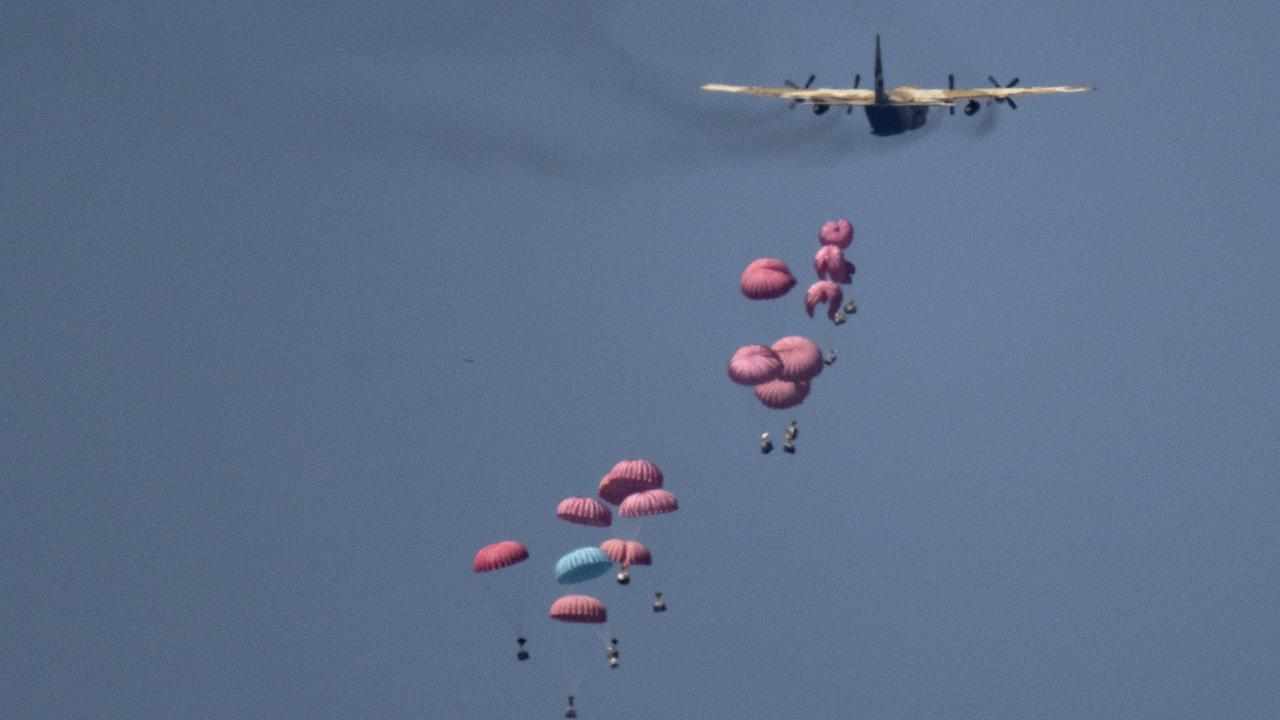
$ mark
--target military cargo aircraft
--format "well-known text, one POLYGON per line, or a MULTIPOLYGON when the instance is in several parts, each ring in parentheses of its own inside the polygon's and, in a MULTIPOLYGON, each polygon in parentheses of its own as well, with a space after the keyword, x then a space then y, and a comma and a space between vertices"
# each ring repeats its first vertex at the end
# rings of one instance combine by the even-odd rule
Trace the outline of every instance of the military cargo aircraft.
POLYGON ((954 75, 949 75, 948 89, 919 88, 912 86, 899 86, 886 91, 883 78, 880 38, 877 33, 875 50, 874 89, 860 89, 860 75, 855 75, 854 88, 812 88, 815 76, 811 74, 804 86, 784 80, 785 87, 744 86, 708 83, 700 89, 707 91, 773 97, 785 100, 794 108, 798 104, 810 105, 815 115, 822 115, 835 106, 846 106, 846 115, 859 105, 864 108, 873 135, 886 136, 901 134, 925 126, 929 107, 946 107, 954 115, 956 103, 963 103, 964 114, 971 115, 977 113, 984 103, 996 102, 1006 104, 1013 110, 1017 109, 1016 97, 1035 95, 1076 93, 1091 90, 1087 85, 1037 86, 1018 86, 1019 77, 1002 86, 994 77, 987 76, 993 87, 956 89, 954 75))

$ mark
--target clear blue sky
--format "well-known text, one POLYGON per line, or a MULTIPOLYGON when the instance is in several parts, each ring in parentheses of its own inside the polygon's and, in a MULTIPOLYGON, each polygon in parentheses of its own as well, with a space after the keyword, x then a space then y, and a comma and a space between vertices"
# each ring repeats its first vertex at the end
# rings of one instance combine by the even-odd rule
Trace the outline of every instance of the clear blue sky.
POLYGON ((583 718, 1272 718, 1280 716, 1280 490, 1280 395, 1276 224, 1275 3, 847 3, 597 3, 589 14, 477 3, 81 3, 15 1, 0 7, 0 368, 3 372, 0 499, 0 696, 12 718, 556 718, 574 681, 583 718), (588 493, 618 458, 654 458, 683 507, 642 528, 657 562, 625 590, 603 579, 592 587, 612 608, 624 666, 611 674, 597 637, 543 621, 558 554, 608 535, 555 520, 558 499, 588 493), (870 75, 874 32, 882 33, 889 84, 984 84, 987 73, 1028 84, 1095 83, 1099 91, 932 121, 926 133, 873 139, 863 119, 696 91, 701 82, 775 83, 815 72, 825 85, 870 75), (806 285, 818 224, 841 214, 855 221, 858 316, 841 328, 803 316, 797 291, 780 303, 747 303, 735 290, 741 266, 761 254, 786 258, 806 285), (800 453, 758 455, 756 434, 781 431, 791 413, 768 412, 723 375, 734 347, 800 332, 841 353, 800 409, 800 453), (484 586, 468 567, 477 546, 510 536, 530 544, 521 593, 484 586), (527 616, 534 660, 518 666, 500 598, 527 616), (646 608, 652 589, 666 590, 673 610, 657 619, 646 608))

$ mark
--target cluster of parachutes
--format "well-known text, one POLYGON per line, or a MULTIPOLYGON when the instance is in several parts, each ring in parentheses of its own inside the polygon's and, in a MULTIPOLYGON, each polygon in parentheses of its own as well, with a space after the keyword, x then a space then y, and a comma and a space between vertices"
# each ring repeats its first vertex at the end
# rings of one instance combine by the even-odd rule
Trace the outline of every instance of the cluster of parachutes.
MULTIPOLYGON (((597 493, 600 499, 592 497, 567 497, 556 508, 556 516, 569 523, 605 528, 612 524, 612 512, 606 503, 618 506, 618 514, 623 517, 638 518, 674 512, 678 509, 678 501, 675 495, 663 488, 664 477, 660 468, 649 459, 621 460, 600 480, 597 493)), ((648 548, 636 541, 613 537, 597 546, 582 547, 565 554, 556 564, 556 579, 561 584, 574 584, 594 579, 608 572, 615 563, 621 568, 617 578, 620 585, 629 583, 629 568, 634 565, 651 565, 652 557, 648 548)), ((608 613, 599 599, 584 595, 565 595, 552 604, 550 616, 554 619, 570 622, 605 622, 608 613)))
MULTIPOLYGON (((805 310, 811 318, 817 305, 826 303, 828 318, 837 323, 843 299, 842 285, 849 284, 857 268, 844 257, 844 251, 852 244, 853 228, 848 220, 842 218, 824 223, 818 232, 819 248, 812 263, 818 278, 808 289, 805 296, 805 310)), ((748 299, 759 300, 776 299, 785 295, 797 282, 785 262, 776 258, 760 258, 749 263, 742 273, 740 280, 741 291, 748 299)))
MULTIPOLYGON (((775 410, 799 406, 809 394, 811 383, 834 358, 834 354, 825 357, 817 344, 808 338, 791 334, 768 345, 754 344, 740 347, 729 360, 728 375, 733 382, 751 387, 762 404, 775 410)), ((602 528, 612 526, 615 509, 620 517, 639 518, 675 512, 679 507, 677 497, 665 488, 662 470, 648 459, 619 460, 601 479, 595 497, 575 496, 564 498, 556 507, 556 517, 571 524, 602 528)), ((826 303, 828 316, 837 326, 845 321, 845 313, 857 311, 851 302, 842 308, 842 285, 849 284, 856 268, 843 255, 853 240, 853 227, 846 218, 825 222, 818 233, 819 247, 812 264, 819 279, 809 287, 804 300, 806 312, 812 319, 816 306, 826 303)), ((632 539, 610 538, 597 545, 581 546, 562 555, 555 563, 554 574, 558 585, 578 585, 598 579, 618 566, 617 583, 629 585, 631 567, 652 565, 653 558, 649 548, 632 539)), ((741 274, 741 293, 753 300, 782 298, 797 282, 785 262, 776 258, 762 258, 752 261, 741 274)), ((548 616, 559 623, 601 625, 609 622, 608 608, 598 597, 580 592, 560 595, 549 605, 548 616)), ((495 573, 527 561, 530 555, 524 543, 505 539, 478 549, 473 560, 474 573, 495 573)), ((608 640, 608 666, 618 668, 617 638, 608 640)), ((794 419, 787 430, 785 451, 794 452, 796 426, 794 419)), ((517 637, 517 660, 530 659, 524 636, 517 637)), ((655 592, 654 613, 667 611, 661 592, 655 592)), ((570 694, 565 718, 577 718, 574 696, 570 694)), ((769 452, 768 435, 762 434, 762 452, 769 452)))
MULTIPOLYGON (((600 480, 596 497, 567 497, 557 505, 556 516, 568 523, 592 527, 610 527, 613 522, 613 504, 621 517, 640 518, 675 512, 679 506, 676 496, 664 488, 664 474, 654 462, 644 459, 618 461, 600 480)), ((630 569, 634 566, 648 566, 653 564, 652 552, 646 546, 632 539, 610 538, 598 544, 580 547, 565 553, 555 562, 554 575, 559 585, 576 585, 597 579, 618 566, 617 581, 620 586, 630 584, 630 569)), ((551 603, 548 613, 550 619, 564 623, 601 625, 608 622, 608 609, 600 599, 589 594, 573 593, 560 596, 551 603)), ((529 550, 523 543, 505 539, 477 550, 473 560, 473 572, 491 573, 522 563, 529 558, 529 550)), ((617 668, 619 655, 614 637, 608 644, 609 667, 617 668)), ((525 637, 519 637, 517 659, 529 660, 525 637)), ((653 612, 665 612, 666 605, 661 593, 657 592, 653 612)), ((576 717, 571 696, 568 717, 576 717)))
POLYGON ((809 393, 811 380, 822 372, 823 362, 821 350, 812 340, 798 336, 787 336, 768 346, 755 344, 741 347, 733 354, 728 366, 728 377, 735 383, 752 386, 756 396, 765 406, 775 409, 785 409, 800 405, 809 393))
MULTIPOLYGON (((753 387, 755 395, 765 406, 775 409, 787 409, 801 404, 809 394, 811 381, 823 370, 824 360, 820 347, 809 338, 788 335, 769 346, 757 344, 741 346, 732 356, 728 365, 728 376, 733 382, 753 387)), ((820 247, 814 258, 814 268, 819 280, 810 286, 805 297, 805 310, 811 318, 817 305, 826 302, 828 317, 837 324, 843 323, 846 311, 853 311, 852 303, 842 309, 843 293, 840 285, 850 283, 856 267, 844 257, 844 251, 852 244, 853 228, 847 218, 824 222, 818 234, 820 247)), ((750 262, 741 274, 740 287, 744 296, 754 300, 782 298, 797 282, 784 261, 776 258, 761 258, 750 262)))

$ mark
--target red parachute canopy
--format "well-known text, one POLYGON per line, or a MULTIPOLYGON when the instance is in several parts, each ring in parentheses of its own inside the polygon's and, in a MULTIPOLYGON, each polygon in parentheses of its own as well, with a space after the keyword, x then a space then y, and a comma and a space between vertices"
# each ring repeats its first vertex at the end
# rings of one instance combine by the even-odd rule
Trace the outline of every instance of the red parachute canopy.
POLYGON ((516 541, 502 541, 484 547, 477 551, 473 561, 473 571, 477 573, 492 571, 510 566, 526 560, 529 556, 526 546, 516 541))
POLYGON ((563 622, 580 623, 605 623, 607 619, 607 609, 598 599, 585 595, 565 595, 554 601, 550 608, 550 617, 563 622))
POLYGON ((853 264, 846 260, 840 247, 832 245, 822 245, 814 256, 814 269, 820 279, 826 278, 841 284, 848 284, 851 280, 851 275, 855 270, 853 264))
POLYGON ((772 350, 778 355, 782 362, 782 370, 778 377, 783 380, 808 380, 818 375, 823 367, 821 352, 817 344, 807 338, 796 336, 789 336, 780 339, 772 345, 772 350))
POLYGON ((780 374, 782 367, 782 361, 771 348, 761 345, 748 345, 740 348, 733 355, 728 366, 728 375, 733 382, 745 385, 755 385, 775 378, 780 374))
POLYGON ((810 286, 806 294, 805 303, 806 312, 812 318, 815 306, 824 302, 828 304, 827 316, 834 320, 835 315, 838 310, 843 299, 842 291, 839 285, 829 280, 819 280, 810 286))
POLYGON ((600 527, 610 526, 612 521, 612 514, 608 507, 595 498, 575 497, 569 497, 561 501, 557 507, 556 513, 559 518, 572 523, 600 527))
POLYGON ((775 258, 761 258, 750 262, 741 275, 741 292, 750 299, 774 299, 786 294, 796 282, 785 262, 775 258))
POLYGON ((601 498, 615 505, 621 503, 627 496, 637 492, 662 487, 664 479, 661 469, 651 461, 643 459, 618 461, 600 482, 598 492, 601 498))
POLYGON ((675 512, 678 508, 678 502, 675 496, 668 491, 661 489, 654 489, 630 495, 620 505, 619 514, 624 517, 640 517, 675 512))
POLYGON ((601 543, 600 548, 612 561, 621 565, 652 565, 652 556, 647 547, 637 541, 614 538, 601 543))
POLYGON ((778 379, 755 386, 754 391, 758 399, 765 405, 774 409, 787 409, 801 404, 808 394, 810 389, 809 381, 792 381, 778 379))
POLYGON ((818 235, 820 243, 824 245, 832 245, 841 248, 847 248, 851 245, 854 231, 850 221, 842 218, 824 223, 821 228, 818 235))

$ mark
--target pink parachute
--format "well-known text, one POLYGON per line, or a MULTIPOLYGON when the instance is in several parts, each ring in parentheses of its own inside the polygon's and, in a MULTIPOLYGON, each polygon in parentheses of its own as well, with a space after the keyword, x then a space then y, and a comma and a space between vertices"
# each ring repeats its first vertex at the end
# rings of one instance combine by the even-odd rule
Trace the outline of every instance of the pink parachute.
POLYGON ((822 225, 818 235, 821 244, 835 246, 841 248, 847 248, 851 245, 853 237, 853 227, 847 219, 842 218, 826 222, 822 225))
POLYGON ((556 513, 559 518, 572 523, 598 527, 609 527, 612 522, 612 514, 608 507, 603 503, 593 498, 577 497, 569 497, 561 501, 557 507, 556 513))
POLYGON ((549 614, 551 618, 564 622, 579 623, 591 623, 598 624, 607 622, 607 609, 598 599, 585 595, 566 595, 559 598, 552 603, 549 614))
POLYGON ((473 571, 477 573, 488 572, 510 566, 526 560, 529 556, 526 546, 516 541, 502 541, 484 547, 477 551, 473 561, 473 571))
POLYGON ((615 538, 604 541, 600 546, 601 550, 614 562, 624 566, 637 565, 652 565, 652 559, 651 554, 647 547, 636 541, 615 538))
POLYGON ((782 370, 782 361, 771 348, 761 345, 749 345, 739 348, 733 355, 728 366, 728 374, 731 380, 741 385, 755 385, 776 378, 782 370))
POLYGON ((774 409, 786 409, 800 405, 809 393, 810 384, 807 380, 795 381, 778 379, 755 386, 754 391, 758 399, 765 405, 774 409))
POLYGON ((773 258, 762 258, 750 262, 741 275, 741 292, 750 299, 771 299, 783 296, 795 285, 796 281, 786 264, 781 260, 773 258))
POLYGON ((811 285, 806 294, 805 303, 806 312, 812 318, 815 306, 824 302, 828 304, 827 314, 833 321, 843 299, 843 294, 839 285, 829 280, 820 280, 811 285))
POLYGON ((820 279, 826 278, 841 284, 848 284, 855 269, 853 264, 846 260, 840 247, 832 245, 822 245, 814 257, 814 269, 820 279))
POLYGON ((619 514, 624 517, 642 517, 673 512, 678 509, 678 502, 675 496, 668 491, 661 489, 654 489, 630 495, 620 505, 619 514))
POLYGON ((600 497, 612 504, 620 504, 628 495, 645 490, 662 487, 664 480, 662 472, 656 464, 648 460, 621 460, 601 479, 598 490, 600 497))
POLYGON ((805 337, 789 336, 780 339, 773 344, 771 348, 782 360, 782 369, 778 379, 795 381, 808 380, 816 376, 821 372, 823 366, 820 348, 813 342, 805 337))

